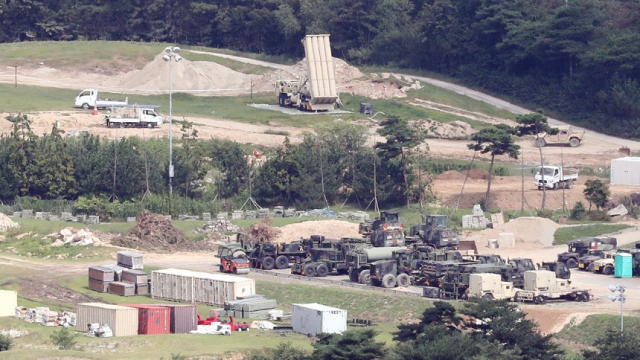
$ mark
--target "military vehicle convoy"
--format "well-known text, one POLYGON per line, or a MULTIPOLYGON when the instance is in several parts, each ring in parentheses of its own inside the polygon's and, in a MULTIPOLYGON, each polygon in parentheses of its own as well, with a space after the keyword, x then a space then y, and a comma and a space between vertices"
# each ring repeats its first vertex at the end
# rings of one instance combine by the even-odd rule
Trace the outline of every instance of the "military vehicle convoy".
POLYGON ((345 260, 347 252, 371 246, 370 242, 363 238, 343 238, 338 240, 326 239, 323 236, 315 235, 309 240, 303 240, 307 254, 306 258, 293 264, 291 270, 292 274, 304 275, 310 277, 323 277, 333 273, 342 274, 348 273, 348 267, 345 260))

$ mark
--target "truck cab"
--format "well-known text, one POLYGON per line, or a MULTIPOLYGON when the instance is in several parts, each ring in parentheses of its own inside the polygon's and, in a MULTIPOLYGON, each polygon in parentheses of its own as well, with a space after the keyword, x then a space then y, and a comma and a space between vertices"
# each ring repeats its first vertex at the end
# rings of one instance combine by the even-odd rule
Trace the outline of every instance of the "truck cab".
POLYGON ((411 227, 409 234, 412 242, 417 242, 430 245, 436 248, 446 248, 457 247, 460 241, 460 237, 457 231, 448 227, 448 217, 445 215, 422 215, 422 223, 411 227))

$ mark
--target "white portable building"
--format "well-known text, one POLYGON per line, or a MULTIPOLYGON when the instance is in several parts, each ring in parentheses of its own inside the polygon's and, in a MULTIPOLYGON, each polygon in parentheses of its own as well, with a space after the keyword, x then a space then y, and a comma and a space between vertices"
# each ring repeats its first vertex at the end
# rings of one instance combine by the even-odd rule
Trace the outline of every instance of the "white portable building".
POLYGON ((335 334, 341 334, 347 330, 347 311, 315 303, 308 304, 293 304, 292 321, 292 331, 312 336, 322 333, 335 334))
POLYGON ((613 185, 640 185, 640 157, 623 157, 611 160, 610 183, 613 185))
POLYGON ((16 316, 15 315, 17 304, 17 292, 12 290, 0 290, 0 317, 16 316))

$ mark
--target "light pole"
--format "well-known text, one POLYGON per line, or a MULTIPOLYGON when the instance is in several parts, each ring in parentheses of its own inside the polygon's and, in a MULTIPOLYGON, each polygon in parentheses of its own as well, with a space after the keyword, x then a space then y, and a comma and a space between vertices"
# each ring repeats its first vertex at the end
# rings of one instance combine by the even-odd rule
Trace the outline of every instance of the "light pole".
POLYGON ((171 216, 172 181, 174 174, 174 170, 172 158, 173 153, 172 148, 173 137, 172 124, 172 61, 178 62, 182 60, 182 57, 179 55, 180 49, 179 47, 169 47, 164 48, 165 54, 162 59, 169 62, 169 83, 170 87, 169 92, 169 196, 170 194, 169 203, 169 211, 171 216))
POLYGON ((612 302, 619 301, 620 301, 621 305, 621 334, 623 333, 624 327, 624 304, 626 300, 625 290, 626 286, 619 286, 611 285, 610 284, 609 289, 612 293, 619 292, 619 294, 618 295, 614 294, 609 295, 608 297, 612 302))

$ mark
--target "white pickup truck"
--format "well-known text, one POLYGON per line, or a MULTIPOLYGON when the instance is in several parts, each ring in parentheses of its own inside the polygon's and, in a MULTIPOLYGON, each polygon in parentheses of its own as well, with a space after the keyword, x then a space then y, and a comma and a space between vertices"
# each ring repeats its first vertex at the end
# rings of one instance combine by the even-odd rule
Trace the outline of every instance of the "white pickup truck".
POLYGON ((114 106, 120 106, 128 104, 128 97, 123 100, 111 99, 98 99, 98 90, 94 89, 86 89, 77 95, 75 99, 75 107, 80 107, 84 109, 87 109, 95 107, 100 109, 105 108, 105 109, 114 106))
POLYGON ((158 106, 150 105, 126 105, 128 106, 113 107, 109 108, 105 117, 106 127, 118 127, 122 128, 127 127, 146 127, 151 128, 159 126, 163 123, 163 117, 156 112, 158 106))
POLYGON ((535 175, 535 180, 534 184, 538 187, 538 190, 542 190, 543 186, 550 189, 563 189, 561 188, 571 189, 578 178, 578 174, 577 171, 571 171, 560 166, 553 166, 547 165, 543 167, 538 167, 537 171, 535 175))

